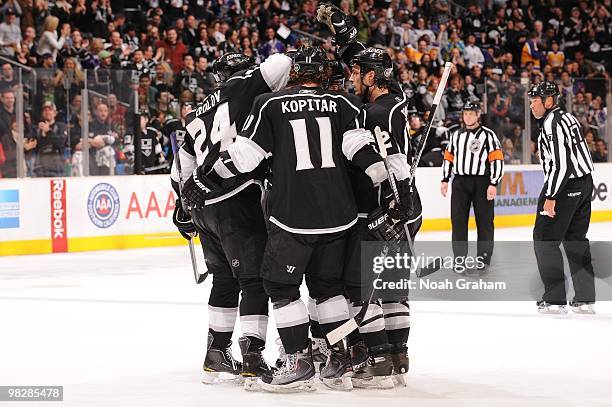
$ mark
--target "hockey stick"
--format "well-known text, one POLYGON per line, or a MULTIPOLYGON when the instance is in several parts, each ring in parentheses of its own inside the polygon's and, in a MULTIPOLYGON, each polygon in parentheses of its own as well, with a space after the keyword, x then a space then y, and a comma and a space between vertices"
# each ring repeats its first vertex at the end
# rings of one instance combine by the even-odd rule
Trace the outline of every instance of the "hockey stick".
MULTIPOLYGON (((327 339, 332 345, 338 342, 347 336, 353 331, 358 328, 363 321, 377 289, 374 285, 371 290, 368 301, 363 304, 357 314, 342 325, 327 334, 327 339)), ((380 127, 375 126, 374 133, 385 168, 388 180, 390 184, 396 204, 400 202, 400 198, 394 176, 390 169, 388 162, 387 152, 380 127)), ((404 227, 407 237, 407 241, 412 257, 414 254, 413 243, 407 226, 404 222, 404 227)), ((380 255, 386 257, 389 250, 389 245, 385 241, 385 245, 380 255)))
MULTIPOLYGON (((419 141, 417 148, 418 153, 411 165, 409 178, 410 182, 410 192, 413 193, 413 185, 415 172, 423 152, 426 140, 429 134, 436 111, 446 87, 446 84, 452 67, 452 63, 446 62, 441 80, 437 89, 423 135, 419 141)), ((369 297, 368 302, 363 305, 357 314, 342 325, 327 334, 327 339, 332 345, 340 341, 353 331, 358 328, 366 314, 376 289, 373 288, 369 297)), ((375 134, 387 173, 387 174, 396 202, 399 202, 399 196, 394 178, 389 170, 386 151, 380 128, 375 128, 375 134)), ((417 277, 422 278, 435 272, 440 268, 439 264, 430 263, 423 269, 418 269, 416 272, 417 277)), ((405 224, 408 245, 413 256, 415 254, 410 234, 407 225, 405 224)))
MULTIPOLYGON (((188 241, 191 261, 194 277, 196 284, 200 284, 205 280, 208 275, 208 271, 202 274, 198 272, 197 262, 194 245, 193 238, 195 237, 195 233, 190 235, 190 239, 188 241)), ((182 190, 183 186, 182 176, 182 172, 179 154, 179 149, 177 140, 175 132, 172 132, 170 135, 171 144, 178 174, 179 195, 181 195, 182 190)), ((191 213, 181 196, 180 201, 184 211, 187 213, 191 213)))
MULTIPOLYGON (((429 111, 428 121, 425 126, 425 129, 417 147, 417 154, 412 163, 410 171, 410 193, 413 193, 413 186, 416 169, 419 163, 424 150, 425 145, 430 132, 437 109, 444 92, 451 69, 453 65, 451 62, 446 62, 444 68, 443 74, 435 94, 432 105, 429 111)), ((441 263, 434 260, 426 266, 417 270, 416 274, 418 278, 422 278, 432 274, 441 268, 441 263)))

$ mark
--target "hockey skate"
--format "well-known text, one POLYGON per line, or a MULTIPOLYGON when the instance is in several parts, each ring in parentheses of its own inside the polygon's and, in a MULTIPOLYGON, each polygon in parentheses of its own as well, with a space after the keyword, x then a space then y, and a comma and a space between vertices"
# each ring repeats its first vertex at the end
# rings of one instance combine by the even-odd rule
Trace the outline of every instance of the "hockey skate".
POLYGON ((272 369, 265 361, 262 355, 263 347, 255 350, 249 350, 252 341, 247 337, 242 337, 238 339, 243 359, 242 366, 242 370, 241 375, 244 379, 244 388, 248 391, 256 391, 260 389, 258 382, 258 378, 263 376, 272 374, 272 369))
POLYGON ((243 381, 241 374, 242 368, 241 363, 235 360, 231 352, 231 341, 225 349, 213 348, 213 337, 209 332, 208 339, 208 347, 203 367, 204 373, 204 377, 202 381, 205 384, 213 384, 227 382, 232 382, 240 385, 243 381))
POLYGON ((268 392, 281 393, 312 391, 316 390, 313 378, 315 374, 314 365, 312 359, 312 349, 310 343, 307 348, 292 354, 287 354, 282 366, 277 370, 270 374, 266 374, 261 377, 258 382, 261 389, 268 392))
POLYGON ((353 386, 351 381, 352 369, 351 358, 342 341, 332 348, 325 364, 321 369, 320 376, 321 381, 328 387, 335 390, 352 390, 353 386))
POLYGON ((594 302, 572 302, 574 301, 570 302, 570 306, 573 312, 579 314, 588 314, 592 315, 595 314, 594 302))
POLYGON ((275 363, 276 368, 280 368, 283 364, 285 359, 286 359, 287 354, 286 354, 281 340, 280 337, 279 337, 275 339, 275 343, 278 347, 278 349, 279 355, 275 363))
MULTIPOLYGON (((394 386, 392 375, 393 371, 393 363, 390 354, 386 352, 378 355, 370 355, 367 359, 366 363, 359 367, 354 362, 354 372, 351 380, 354 387, 358 388, 381 389, 392 389, 394 386)), ((352 355, 357 356, 357 354, 365 351, 365 346, 359 344, 352 348, 352 355)), ((376 353, 376 348, 372 350, 376 353)))
POLYGON ((327 346, 327 344, 324 338, 311 338, 313 362, 315 367, 316 372, 320 372, 324 366, 331 352, 331 351, 327 346))
POLYGON ((489 273, 491 270, 491 268, 489 264, 484 264, 481 266, 477 266, 473 268, 466 268, 465 273, 466 276, 471 277, 480 277, 484 275, 489 273))
POLYGON ((392 352, 391 356, 393 364, 393 380, 395 385, 406 386, 407 384, 406 378, 409 368, 409 359, 407 351, 407 347, 401 345, 397 350, 392 352))
POLYGON ((559 305, 551 304, 547 302, 543 301, 538 301, 537 304, 538 308, 538 312, 542 314, 555 314, 564 315, 568 313, 567 308, 565 304, 559 305))

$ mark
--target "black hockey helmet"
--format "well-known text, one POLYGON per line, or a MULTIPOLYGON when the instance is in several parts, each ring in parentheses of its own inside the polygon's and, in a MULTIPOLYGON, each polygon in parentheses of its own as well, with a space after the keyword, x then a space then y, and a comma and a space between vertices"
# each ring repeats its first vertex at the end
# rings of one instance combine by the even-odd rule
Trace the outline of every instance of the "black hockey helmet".
POLYGON ((558 86, 554 82, 548 81, 544 81, 534 86, 531 90, 528 91, 528 97, 540 97, 544 100, 546 97, 551 96, 555 98, 560 94, 558 86))
POLYGON ((326 82, 325 87, 328 88, 335 84, 339 85, 340 87, 344 87, 345 78, 346 80, 344 69, 344 65, 341 61, 333 60, 332 61, 328 61, 328 65, 330 69, 330 74, 326 82))
POLYGON ((480 113, 481 109, 481 105, 480 105, 479 101, 469 100, 464 104, 463 109, 463 111, 474 111, 478 113, 480 113))
POLYGON ((351 60, 351 67, 357 64, 360 68, 360 74, 362 78, 370 71, 374 71, 377 86, 386 85, 392 77, 393 69, 393 64, 390 56, 383 48, 369 47, 355 55, 351 60))
POLYGON ((321 48, 308 45, 304 45, 299 48, 294 55, 293 60, 293 66, 292 68, 295 73, 300 74, 308 72, 315 73, 323 73, 327 65, 327 59, 325 51, 321 48))
POLYGON ((254 58, 240 53, 227 53, 214 61, 212 65, 212 71, 217 81, 221 83, 224 82, 228 79, 235 73, 242 70, 247 69, 255 65, 256 62, 254 58))

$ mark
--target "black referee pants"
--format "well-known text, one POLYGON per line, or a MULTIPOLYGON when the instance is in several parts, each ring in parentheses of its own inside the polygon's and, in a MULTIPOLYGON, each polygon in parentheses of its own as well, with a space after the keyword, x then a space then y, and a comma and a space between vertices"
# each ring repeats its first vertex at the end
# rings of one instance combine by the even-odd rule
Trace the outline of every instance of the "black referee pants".
POLYGON ((590 222, 593 185, 592 176, 589 174, 580 178, 570 179, 557 197, 555 207, 556 216, 552 218, 541 214, 545 199, 543 190, 540 195, 537 208, 536 220, 533 232, 534 246, 539 271, 545 290, 542 299, 548 303, 562 305, 567 303, 563 259, 560 247, 562 242, 567 257, 575 293, 574 302, 595 302, 594 274, 591 260, 590 245, 586 236, 590 222))
POLYGON ((451 208, 452 240, 453 253, 455 258, 468 256, 468 224, 470 208, 473 203, 477 230, 477 256, 482 258, 483 263, 490 264, 494 243, 494 201, 487 200, 487 189, 490 184, 490 177, 473 175, 455 175, 452 182, 451 208))

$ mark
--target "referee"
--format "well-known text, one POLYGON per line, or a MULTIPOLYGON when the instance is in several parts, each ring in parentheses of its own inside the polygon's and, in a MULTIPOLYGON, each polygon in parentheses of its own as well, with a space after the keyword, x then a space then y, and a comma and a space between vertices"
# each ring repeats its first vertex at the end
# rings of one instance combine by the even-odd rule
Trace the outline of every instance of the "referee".
POLYGON ((453 175, 451 202, 452 244, 455 261, 454 271, 461 274, 466 270, 465 257, 468 252, 468 223, 470 208, 473 203, 478 235, 477 254, 482 261, 478 263, 477 272, 482 273, 488 270, 493 250, 494 230, 494 200, 497 191, 496 187, 503 175, 503 155, 498 138, 492 130, 480 125, 480 104, 469 100, 464 106, 462 113, 463 125, 451 134, 447 149, 444 154, 443 173, 441 192, 445 198, 447 194, 449 178, 453 175))
POLYGON ((543 282, 545 291, 541 301, 537 302, 539 313, 566 313, 566 295, 563 260, 559 245, 562 241, 567 256, 576 297, 569 304, 576 313, 594 313, 595 292, 593 271, 589 243, 586 237, 590 221, 593 184, 591 173, 594 169, 593 162, 579 123, 574 116, 560 109, 556 104, 559 93, 557 85, 551 82, 545 81, 532 88, 528 93, 532 113, 540 122, 538 144, 545 177, 544 185, 539 198, 533 235, 535 252, 540 275, 543 282))

